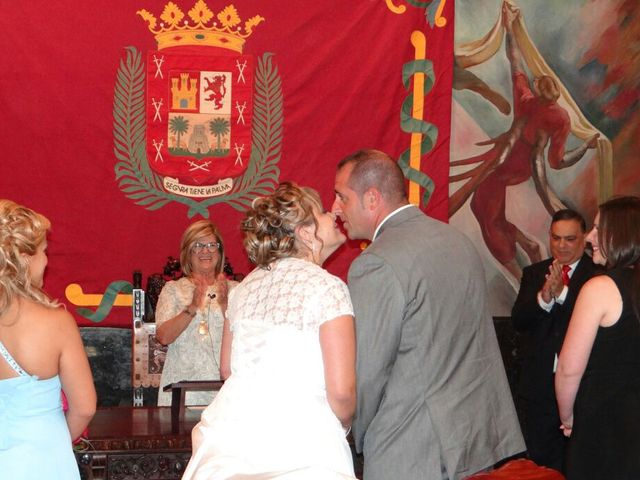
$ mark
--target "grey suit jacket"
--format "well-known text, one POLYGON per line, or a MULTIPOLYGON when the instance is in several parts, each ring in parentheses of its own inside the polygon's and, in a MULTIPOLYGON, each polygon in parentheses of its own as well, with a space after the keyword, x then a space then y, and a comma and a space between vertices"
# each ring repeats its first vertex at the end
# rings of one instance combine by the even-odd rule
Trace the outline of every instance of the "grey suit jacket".
POLYGON ((364 476, 366 480, 431 480, 444 478, 459 479, 490 466, 504 458, 525 450, 487 302, 487 295, 482 264, 471 242, 453 227, 428 217, 415 207, 410 207, 386 219, 374 242, 351 264, 348 281, 355 311, 357 342, 357 410, 353 428, 357 450, 363 452, 365 459, 364 476))

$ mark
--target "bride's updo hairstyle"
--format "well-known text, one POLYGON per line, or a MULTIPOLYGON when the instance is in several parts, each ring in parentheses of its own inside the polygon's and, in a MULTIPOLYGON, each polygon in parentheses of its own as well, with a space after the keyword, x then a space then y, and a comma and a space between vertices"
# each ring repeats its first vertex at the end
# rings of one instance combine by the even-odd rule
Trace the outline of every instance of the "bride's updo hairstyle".
POLYGON ((314 209, 322 210, 320 197, 315 190, 305 187, 300 187, 290 182, 282 182, 271 195, 254 199, 252 205, 241 224, 241 228, 244 233, 244 246, 252 263, 262 268, 268 268, 273 261, 282 258, 299 256, 301 247, 298 243, 295 234, 296 228, 313 224, 317 225, 316 219, 314 215, 314 209))
POLYGON ((45 306, 54 307, 58 305, 55 301, 50 300, 41 289, 32 285, 29 270, 29 258, 35 254, 38 247, 45 239, 50 226, 49 220, 44 216, 33 211, 10 200, 0 199, 0 317, 4 314, 16 298, 25 297, 45 306))

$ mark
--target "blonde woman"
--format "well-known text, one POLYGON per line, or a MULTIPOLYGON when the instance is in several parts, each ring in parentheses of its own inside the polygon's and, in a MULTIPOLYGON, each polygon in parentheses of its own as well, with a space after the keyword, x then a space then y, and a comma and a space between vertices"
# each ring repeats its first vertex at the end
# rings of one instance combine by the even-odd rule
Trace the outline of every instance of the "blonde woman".
POLYGON ((257 266, 229 296, 228 328, 224 331, 222 366, 230 365, 231 374, 215 400, 204 412, 201 421, 193 430, 193 454, 183 479, 216 480, 235 478, 268 479, 336 479, 353 478, 352 458, 346 437, 355 407, 355 340, 352 306, 345 283, 321 268, 322 264, 346 239, 335 224, 335 216, 323 210, 317 192, 284 182, 269 196, 256 199, 243 220, 244 245, 251 261, 257 266))
POLYGON ((45 477, 49 480, 79 479, 79 472, 72 450, 72 440, 80 436, 94 414, 96 406, 96 394, 89 365, 76 323, 70 314, 42 291, 43 276, 47 262, 47 234, 50 224, 45 217, 10 200, 0 200, 0 477, 10 479, 32 479, 45 477), (61 402, 61 387, 65 392, 69 406, 65 417, 61 402))
MULTIPOLYGON (((161 343, 169 347, 161 378, 161 386, 158 397, 158 405, 166 406, 171 404, 171 392, 162 392, 162 387, 168 384, 184 380, 220 380, 220 352, 224 317, 227 306, 227 292, 237 284, 227 280, 222 272, 224 265, 224 244, 216 227, 210 220, 201 220, 193 223, 185 231, 182 237, 180 249, 180 261, 184 276, 178 280, 167 282, 160 294, 156 308, 157 339, 161 343)), ((213 392, 202 391, 187 392, 186 405, 208 405, 214 397, 213 392)))

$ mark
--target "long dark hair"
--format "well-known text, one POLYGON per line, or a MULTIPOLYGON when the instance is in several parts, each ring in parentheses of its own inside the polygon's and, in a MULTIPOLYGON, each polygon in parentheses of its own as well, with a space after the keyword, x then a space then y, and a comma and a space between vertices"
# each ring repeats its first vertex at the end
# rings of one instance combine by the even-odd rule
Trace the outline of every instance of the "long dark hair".
POLYGON ((640 320, 640 198, 635 196, 625 196, 612 199, 599 206, 600 216, 598 228, 598 241, 600 250, 607 260, 607 268, 633 267, 632 297, 633 307, 636 315, 640 320))

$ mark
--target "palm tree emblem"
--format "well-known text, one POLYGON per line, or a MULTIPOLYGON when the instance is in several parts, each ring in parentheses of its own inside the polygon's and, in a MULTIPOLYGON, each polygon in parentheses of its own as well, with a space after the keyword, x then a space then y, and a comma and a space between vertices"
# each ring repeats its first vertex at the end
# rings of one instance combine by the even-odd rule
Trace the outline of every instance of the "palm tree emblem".
POLYGON ((182 116, 176 116, 171 118, 169 124, 169 128, 172 133, 176 134, 177 138, 177 144, 175 147, 176 149, 180 149, 180 142, 181 136, 187 132, 189 127, 189 121, 182 116))
POLYGON ((211 133, 216 136, 217 142, 217 147, 216 149, 219 153, 221 150, 221 140, 222 136, 227 135, 230 130, 230 122, 226 119, 218 117, 209 123, 209 128, 211 133))

